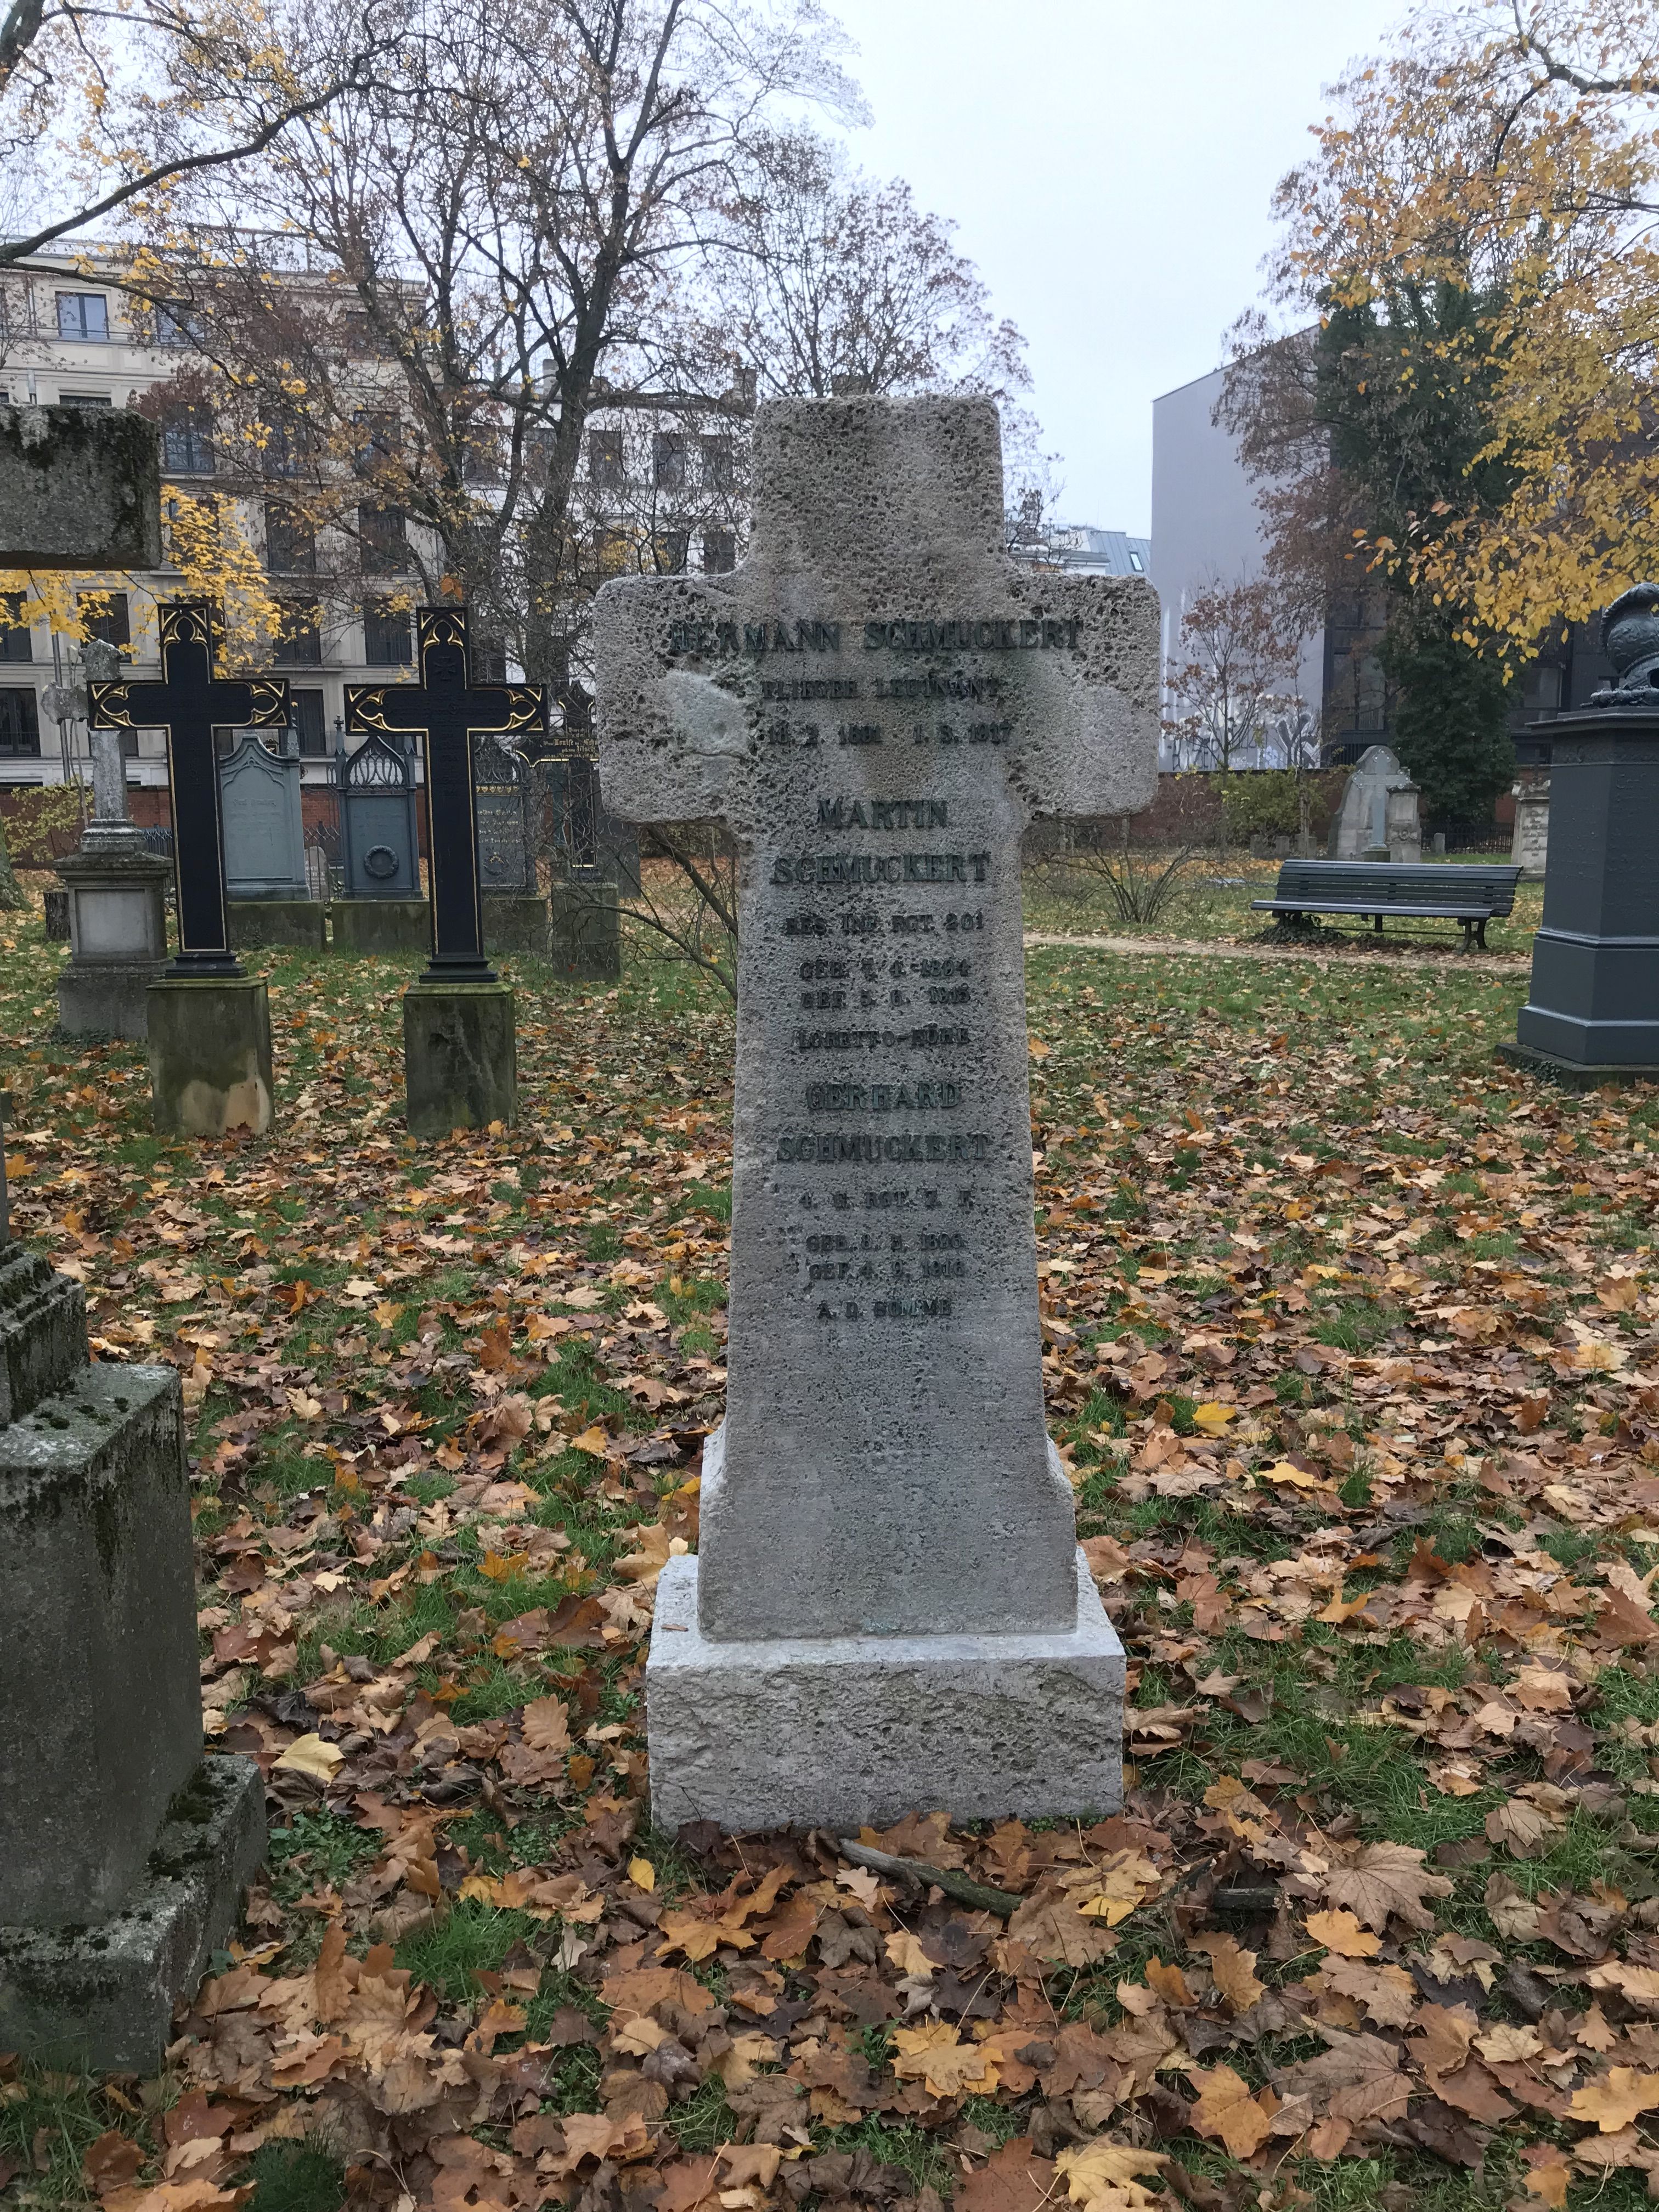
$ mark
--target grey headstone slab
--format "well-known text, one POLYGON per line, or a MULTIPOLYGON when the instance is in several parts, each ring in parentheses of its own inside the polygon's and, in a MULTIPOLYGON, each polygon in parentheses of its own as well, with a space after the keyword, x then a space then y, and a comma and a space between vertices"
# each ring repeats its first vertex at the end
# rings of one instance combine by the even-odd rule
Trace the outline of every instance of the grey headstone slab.
POLYGON ((154 570, 161 567, 159 435, 155 424, 127 410, 0 405, 0 566, 21 568, 154 570))
POLYGON ((988 401, 932 398, 777 403, 757 416, 753 544, 744 566, 726 577, 616 580, 599 598, 595 623, 600 769, 605 806, 634 822, 721 817, 738 846, 740 929, 727 1421, 704 1483, 698 1575, 699 1633, 714 1644, 749 1639, 1070 1633, 1079 1617, 1073 1497, 1044 1435, 1018 860, 1020 834, 1034 817, 1119 814, 1150 805, 1156 787, 1159 608, 1145 581, 1034 573, 1005 554, 999 421, 988 401))

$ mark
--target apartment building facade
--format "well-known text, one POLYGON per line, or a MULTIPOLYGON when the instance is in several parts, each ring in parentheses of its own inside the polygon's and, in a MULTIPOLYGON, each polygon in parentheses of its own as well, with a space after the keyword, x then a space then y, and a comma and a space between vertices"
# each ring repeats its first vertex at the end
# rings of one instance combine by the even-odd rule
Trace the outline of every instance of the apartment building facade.
MULTIPOLYGON (((170 394, 205 389, 201 354, 188 312, 133 301, 94 255, 46 257, 0 281, 0 398, 9 404, 159 409, 163 484, 191 495, 215 490, 231 498, 286 618, 269 663, 289 677, 309 817, 320 812, 337 750, 356 746, 343 727, 345 686, 414 674, 413 605, 422 596, 412 553, 437 554, 399 508, 366 495, 353 514, 353 543, 324 546, 280 498, 282 454, 268 445, 257 495, 250 495, 248 470, 219 447, 205 403, 170 394)), ((739 380, 720 400, 661 395, 599 409, 586 428, 569 516, 586 551, 578 594, 629 568, 723 574, 741 559, 746 537, 752 389, 739 380)), ((74 695, 85 678, 79 641, 52 625, 40 599, 15 592, 0 600, 0 789, 88 777, 89 735, 74 695)), ((116 647, 136 678, 159 676, 155 606, 185 588, 179 569, 73 578, 85 629, 116 647)), ((128 735, 129 783, 140 821, 167 819, 165 738, 158 729, 128 735)), ((364 348, 359 421, 364 440, 395 451, 399 428, 397 379, 364 348)), ((569 720, 577 754, 590 702, 579 651, 556 690, 556 724, 569 720)), ((523 673, 506 647, 474 636, 478 673, 504 680, 523 673)), ((494 496, 495 466, 485 422, 468 487, 484 501, 494 496)))

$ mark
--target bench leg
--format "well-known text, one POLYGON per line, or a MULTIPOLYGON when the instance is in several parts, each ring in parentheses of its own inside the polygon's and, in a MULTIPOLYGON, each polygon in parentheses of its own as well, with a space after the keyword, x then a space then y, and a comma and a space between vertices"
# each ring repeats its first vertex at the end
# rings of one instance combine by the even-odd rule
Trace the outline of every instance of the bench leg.
POLYGON ((1383 917, 1380 913, 1374 916, 1374 927, 1376 933, 1382 933, 1383 927, 1383 917))
POLYGON ((1471 950, 1474 924, 1466 920, 1462 924, 1463 933, 1462 942, 1460 947, 1460 954, 1468 955, 1471 950))
POLYGON ((1480 949, 1484 951, 1486 948, 1486 929, 1487 917, 1482 917, 1476 925, 1476 938, 1480 949))

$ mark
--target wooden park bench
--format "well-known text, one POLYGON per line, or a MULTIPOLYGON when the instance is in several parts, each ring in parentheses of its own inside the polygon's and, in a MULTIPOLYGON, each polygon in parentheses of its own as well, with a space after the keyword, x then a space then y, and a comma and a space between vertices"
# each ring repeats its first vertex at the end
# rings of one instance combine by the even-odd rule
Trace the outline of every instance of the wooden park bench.
POLYGON ((1297 921, 1313 913, 1370 915, 1379 933, 1386 914, 1401 918, 1442 918, 1458 921, 1463 928, 1463 952, 1474 942, 1485 950, 1486 921, 1511 913, 1521 869, 1514 866, 1326 861, 1292 859, 1283 862, 1273 898, 1252 900, 1252 908, 1297 921))

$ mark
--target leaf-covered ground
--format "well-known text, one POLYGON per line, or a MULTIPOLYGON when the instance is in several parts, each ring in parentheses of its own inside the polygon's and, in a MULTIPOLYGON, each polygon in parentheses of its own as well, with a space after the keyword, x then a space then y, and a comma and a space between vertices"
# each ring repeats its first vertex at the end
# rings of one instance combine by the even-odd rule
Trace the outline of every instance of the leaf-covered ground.
POLYGON ((830 1839, 651 1831, 639 1690, 656 1572, 696 1532, 698 1454, 721 1405, 732 1026, 714 997, 660 971, 577 994, 518 963, 523 1116, 518 1133, 415 1149, 401 1130, 398 967, 275 959, 281 1130, 273 1140, 185 1148, 152 1137, 141 1053, 48 1042, 57 958, 33 927, 0 969, 16 1228, 85 1282, 99 1357, 174 1362, 191 1412, 204 1695, 214 1744, 258 1759, 271 1792, 271 1866, 155 2081, 95 2083, 0 2062, 0 2192, 8 2206, 98 2199, 118 2212, 319 2212, 568 2205, 576 2212, 1032 2210, 1033 2207, 1632 2205, 1659 2168, 1659 1377, 1654 1092, 1558 1093, 1498 1063, 1525 975, 1032 954, 1033 1097, 1050 1422, 1073 1471, 1082 1537, 1132 1661, 1132 1781, 1123 1813, 1097 1824, 955 1829, 927 1806, 878 1844, 951 1878, 919 1886, 847 1863, 830 1839), (965 1903, 959 1874, 1005 1894, 965 1903))

